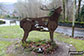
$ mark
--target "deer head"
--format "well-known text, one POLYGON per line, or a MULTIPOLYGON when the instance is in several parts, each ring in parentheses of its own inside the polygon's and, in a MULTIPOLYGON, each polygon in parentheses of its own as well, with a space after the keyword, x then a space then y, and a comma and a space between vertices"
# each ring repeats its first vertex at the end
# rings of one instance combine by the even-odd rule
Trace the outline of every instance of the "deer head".
POLYGON ((58 8, 54 10, 54 12, 60 14, 62 10, 61 7, 62 6, 58 7, 58 8))

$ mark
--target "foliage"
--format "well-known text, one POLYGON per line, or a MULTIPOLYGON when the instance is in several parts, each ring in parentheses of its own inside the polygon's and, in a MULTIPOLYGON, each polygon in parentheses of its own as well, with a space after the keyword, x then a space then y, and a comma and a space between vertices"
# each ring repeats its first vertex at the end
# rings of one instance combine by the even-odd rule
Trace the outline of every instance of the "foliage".
MULTIPOLYGON (((61 23, 72 23, 72 21, 58 21, 61 23)), ((75 21, 74 23, 79 24, 84 24, 84 22, 75 21)))
POLYGON ((54 8, 52 8, 53 10, 50 11, 48 15, 49 16, 50 16, 54 13, 54 8))
POLYGON ((84 23, 84 4, 81 10, 81 18, 84 23))
POLYGON ((82 7, 80 12, 79 15, 79 17, 75 20, 79 22, 84 22, 84 4, 83 7, 82 7))
POLYGON ((6 15, 3 17, 10 19, 18 19, 18 17, 10 15, 6 15))
POLYGON ((10 18, 10 15, 6 15, 6 18, 10 18))
POLYGON ((5 22, 6 21, 0 20, 0 24, 4 24, 5 22))
POLYGON ((22 45, 25 49, 25 50, 30 52, 31 51, 38 53, 50 53, 54 52, 57 48, 58 47, 55 42, 48 41, 44 40, 32 41, 30 40, 26 43, 22 43, 22 45), (40 49, 40 50, 39 51, 39 49, 40 49))

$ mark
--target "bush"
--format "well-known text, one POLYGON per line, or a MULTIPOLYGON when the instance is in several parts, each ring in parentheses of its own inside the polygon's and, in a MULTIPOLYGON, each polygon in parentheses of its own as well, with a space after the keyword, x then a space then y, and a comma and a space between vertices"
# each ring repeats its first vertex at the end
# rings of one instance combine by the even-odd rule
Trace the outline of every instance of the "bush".
MULTIPOLYGON (((68 23, 72 24, 72 21, 61 21, 58 23, 68 23)), ((75 21, 75 24, 84 24, 84 22, 81 22, 75 21)))
POLYGON ((0 24, 4 24, 5 22, 6 21, 0 20, 0 24))
POLYGON ((6 15, 6 18, 10 18, 10 15, 6 15))

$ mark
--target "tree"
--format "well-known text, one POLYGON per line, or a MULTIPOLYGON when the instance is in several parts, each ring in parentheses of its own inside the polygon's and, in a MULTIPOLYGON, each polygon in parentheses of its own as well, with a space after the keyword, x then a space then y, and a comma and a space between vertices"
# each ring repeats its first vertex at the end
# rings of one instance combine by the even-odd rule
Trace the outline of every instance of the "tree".
POLYGON ((69 6, 68 8, 69 1, 67 0, 65 0, 65 20, 68 21, 68 10, 69 6))
POLYGON ((0 12, 1 10, 0 14, 2 15, 2 11, 4 11, 3 6, 3 5, 4 4, 0 3, 0 12))
POLYGON ((84 22, 84 4, 81 10, 81 15, 80 13, 81 17, 81 21, 84 22))
POLYGON ((0 4, 0 10, 7 13, 7 12, 4 8, 6 7, 2 6, 5 4, 1 3, 0 4))
POLYGON ((18 0, 18 1, 15 5, 16 10, 18 15, 23 18, 26 17, 39 17, 48 16, 49 12, 50 11, 44 11, 40 10, 40 6, 45 5, 49 8, 50 8, 50 9, 54 7, 55 8, 60 7, 58 6, 62 6, 61 3, 62 5, 61 1, 63 0, 18 0))
POLYGON ((0 5, 0 10, 4 10, 1 8, 3 8, 3 4, 1 2, 0 5))
POLYGON ((76 9, 75 0, 73 2, 73 17, 72 28, 72 37, 74 37, 74 31, 75 23, 75 19, 76 9))
POLYGON ((63 0, 63 15, 64 17, 63 18, 65 22, 65 0, 63 0))
POLYGON ((43 0, 18 0, 18 1, 15 5, 16 10, 18 15, 22 18, 29 17, 34 17, 32 18, 37 17, 47 16, 48 12, 43 12, 45 11, 40 10, 40 5, 41 7, 42 3, 41 1, 43 0))
POLYGON ((67 20, 68 22, 68 14, 67 16, 68 12, 68 0, 63 0, 63 15, 64 17, 63 18, 65 22, 67 20))
POLYGON ((78 0, 78 9, 77 16, 78 14, 77 19, 77 21, 81 21, 80 18, 80 8, 82 0, 78 0))

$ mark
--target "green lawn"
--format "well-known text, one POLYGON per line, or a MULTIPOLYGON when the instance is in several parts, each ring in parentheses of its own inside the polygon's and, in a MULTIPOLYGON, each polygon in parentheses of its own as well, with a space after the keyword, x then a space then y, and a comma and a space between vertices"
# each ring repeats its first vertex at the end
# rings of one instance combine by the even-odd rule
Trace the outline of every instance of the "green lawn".
MULTIPOLYGON (((2 26, 4 27, 0 27, 0 38, 4 39, 3 38, 9 39, 18 38, 22 38, 23 34, 23 30, 18 26, 2 26)), ((67 36, 62 35, 64 34, 54 33, 54 38, 60 41, 71 44, 78 50, 81 51, 79 50, 84 50, 84 40, 80 40, 71 38, 67 36)), ((50 33, 46 32, 32 31, 31 33, 30 31, 29 38, 27 39, 35 41, 41 39, 49 39, 49 34, 50 33)), ((0 39, 0 54, 3 53, 2 50, 3 49, 9 45, 10 45, 11 42, 10 41, 8 42, 4 40, 5 41, 1 41, 0 39)))
POLYGON ((6 56, 5 53, 5 51, 7 47, 8 46, 12 43, 7 41, 1 41, 0 39, 0 56, 6 56))
POLYGON ((23 33, 22 29, 20 28, 18 27, 20 26, 2 26, 4 27, 0 27, 0 38, 21 38, 23 33))

